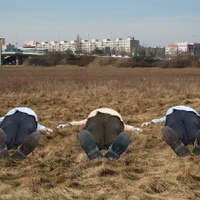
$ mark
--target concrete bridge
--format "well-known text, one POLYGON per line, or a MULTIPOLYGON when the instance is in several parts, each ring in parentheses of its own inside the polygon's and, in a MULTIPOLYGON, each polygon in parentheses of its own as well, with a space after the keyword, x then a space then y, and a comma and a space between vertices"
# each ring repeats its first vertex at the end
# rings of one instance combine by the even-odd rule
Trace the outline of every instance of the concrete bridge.
POLYGON ((17 51, 4 51, 0 52, 0 65, 5 64, 19 65, 23 63, 23 60, 29 57, 45 55, 46 53, 46 52, 39 50, 31 50, 23 51, 19 50, 17 51))

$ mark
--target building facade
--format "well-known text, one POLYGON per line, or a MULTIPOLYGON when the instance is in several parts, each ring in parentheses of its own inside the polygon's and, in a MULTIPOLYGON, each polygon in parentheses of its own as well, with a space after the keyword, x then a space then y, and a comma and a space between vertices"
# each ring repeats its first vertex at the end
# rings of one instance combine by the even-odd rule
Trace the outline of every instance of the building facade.
POLYGON ((64 41, 56 42, 58 41, 44 42, 40 42, 42 43, 36 42, 35 45, 36 43, 36 48, 39 49, 58 52, 59 51, 63 52, 69 50, 73 51, 74 52, 86 53, 90 53, 96 49, 97 48, 104 51, 108 53, 115 53, 122 54, 120 53, 130 54, 130 55, 136 51, 139 50, 139 40, 135 40, 134 37, 127 37, 126 39, 118 38, 114 38, 114 40, 106 39, 98 40, 100 39, 84 40, 79 40, 81 41, 73 40, 69 41, 64 41))
POLYGON ((165 55, 168 57, 174 57, 180 55, 187 56, 188 54, 193 56, 199 53, 200 51, 200 43, 193 43, 181 42, 183 43, 178 43, 168 44, 168 45, 165 50, 165 55))
POLYGON ((15 48, 15 46, 10 44, 6 44, 5 39, 6 38, 1 37, 0 40, 0 45, 1 51, 10 50, 15 48))

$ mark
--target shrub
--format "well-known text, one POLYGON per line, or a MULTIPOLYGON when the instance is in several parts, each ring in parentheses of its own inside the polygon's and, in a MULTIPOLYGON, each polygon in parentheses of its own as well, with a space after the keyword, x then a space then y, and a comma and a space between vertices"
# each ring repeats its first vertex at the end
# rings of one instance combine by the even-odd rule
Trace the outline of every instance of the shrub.
POLYGON ((119 63, 117 66, 117 67, 122 68, 135 68, 139 67, 142 68, 149 67, 147 68, 153 67, 157 67, 157 62, 137 62, 133 61, 130 59, 131 60, 127 60, 126 62, 119 63))
POLYGON ((86 66, 90 64, 94 59, 94 57, 92 56, 81 56, 79 57, 78 57, 75 64, 78 66, 86 66))
POLYGON ((44 66, 48 67, 51 66, 55 66, 61 62, 62 60, 63 55, 59 54, 48 54, 50 55, 46 55, 34 57, 26 59, 23 64, 25 65, 32 66, 44 66))
POLYGON ((160 66, 160 67, 165 68, 182 68, 189 67, 191 64, 191 60, 177 57, 178 58, 175 58, 171 60, 169 60, 161 61, 160 66))
POLYGON ((73 53, 71 49, 68 49, 66 52, 66 63, 69 64, 73 64, 76 59, 76 57, 74 53, 73 53))
POLYGON ((119 58, 109 57, 104 57, 101 59, 99 59, 99 63, 101 67, 102 66, 115 65, 117 63, 118 59, 119 58))
POLYGON ((67 64, 72 65, 83 66, 81 67, 89 65, 93 60, 95 58, 91 56, 85 56, 87 55, 81 56, 76 56, 73 54, 69 54, 68 56, 67 54, 66 62, 67 64))

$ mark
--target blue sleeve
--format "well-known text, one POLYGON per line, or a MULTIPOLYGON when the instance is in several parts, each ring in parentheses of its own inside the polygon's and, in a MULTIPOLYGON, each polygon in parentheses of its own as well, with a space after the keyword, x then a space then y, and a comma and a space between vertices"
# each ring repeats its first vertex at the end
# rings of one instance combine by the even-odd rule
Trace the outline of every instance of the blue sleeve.
POLYGON ((0 117, 0 124, 2 122, 5 117, 0 117))
POLYGON ((38 130, 44 130, 46 127, 42 125, 41 126, 38 122, 37 129, 38 130))
POLYGON ((158 119, 154 119, 150 122, 156 123, 159 123, 167 121, 166 120, 166 116, 163 117, 158 119))

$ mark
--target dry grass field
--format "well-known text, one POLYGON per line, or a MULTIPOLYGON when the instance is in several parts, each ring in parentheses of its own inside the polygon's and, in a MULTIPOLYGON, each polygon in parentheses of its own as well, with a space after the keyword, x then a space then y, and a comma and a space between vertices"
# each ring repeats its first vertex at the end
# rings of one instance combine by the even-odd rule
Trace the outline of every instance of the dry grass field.
MULTIPOLYGON (((90 161, 79 145, 77 134, 83 127, 69 127, 57 129, 57 125, 71 121, 84 119, 94 109, 101 107, 108 107, 117 110, 122 116, 125 122, 140 128, 143 122, 163 116, 169 107, 180 104, 190 106, 200 112, 200 69, 195 68, 177 69, 145 68, 120 69, 111 67, 99 68, 61 67, 38 68, 28 67, 0 67, 0 106, 0 116, 4 116, 12 107, 25 106, 33 109, 38 115, 40 124, 51 128, 55 131, 49 135, 40 131, 41 139, 36 149, 23 161, 5 160, 0 160, 0 200, 15 199, 33 199, 100 200, 175 200, 200 199, 200 157, 196 156, 178 157, 163 140, 160 131, 164 124, 157 124, 144 127, 142 133, 129 132, 131 136, 131 142, 126 152, 116 161, 111 161, 104 159, 90 161)), ((188 148, 193 149, 192 144, 188 148)))

